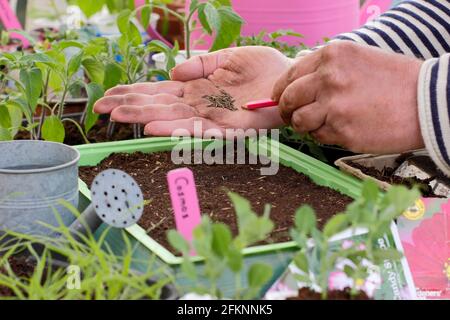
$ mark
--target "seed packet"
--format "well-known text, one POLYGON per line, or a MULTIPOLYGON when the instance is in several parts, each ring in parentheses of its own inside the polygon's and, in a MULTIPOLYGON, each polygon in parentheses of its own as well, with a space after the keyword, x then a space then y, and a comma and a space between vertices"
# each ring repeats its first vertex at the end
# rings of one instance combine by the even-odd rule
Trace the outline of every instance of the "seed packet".
MULTIPOLYGON (((352 287, 365 292, 369 298, 377 300, 409 300, 416 299, 416 292, 411 273, 405 258, 398 260, 392 260, 386 259, 381 266, 368 265, 369 273, 368 277, 355 285, 352 279, 348 277, 344 271, 345 266, 352 266, 352 262, 346 259, 336 262, 335 270, 330 275, 328 284, 330 291, 337 290, 337 291, 352 287)), ((303 273, 292 263, 285 272, 266 293, 264 298, 270 300, 286 299, 298 296, 298 290, 306 286, 295 276, 303 273)), ((363 232, 359 232, 353 235, 350 231, 342 234, 332 242, 331 251, 348 246, 359 245, 364 246, 365 241, 367 241, 367 234, 363 232)), ((378 249, 396 249, 401 252, 403 251, 396 225, 392 223, 391 228, 391 232, 376 240, 376 245, 378 249)), ((320 288, 313 286, 312 290, 320 293, 320 288)))
POLYGON ((450 199, 426 198, 417 201, 414 207, 404 213, 402 217, 398 219, 398 228, 405 255, 410 267, 417 291, 417 295, 419 299, 450 299, 450 199))

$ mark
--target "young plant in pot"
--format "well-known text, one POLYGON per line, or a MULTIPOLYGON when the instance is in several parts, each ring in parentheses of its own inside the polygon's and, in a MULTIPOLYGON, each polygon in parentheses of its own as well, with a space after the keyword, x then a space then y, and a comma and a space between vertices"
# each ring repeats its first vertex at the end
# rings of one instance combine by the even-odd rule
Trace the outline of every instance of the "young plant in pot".
POLYGON ((368 181, 363 185, 362 196, 349 206, 345 212, 337 215, 330 220, 321 231, 317 228, 317 219, 313 209, 307 206, 302 207, 297 211, 295 219, 295 227, 291 232, 292 237, 298 244, 301 249, 294 257, 294 263, 297 269, 295 276, 300 285, 299 296, 292 299, 368 299, 367 292, 369 284, 365 283, 370 274, 376 272, 377 268, 387 260, 395 261, 401 258, 402 254, 395 249, 378 248, 376 244, 377 240, 389 231, 393 220, 399 216, 421 196, 417 189, 409 190, 403 187, 393 187, 383 196, 375 183, 368 181), (334 240, 341 232, 350 229, 354 235, 359 228, 367 232, 364 242, 352 241, 348 240, 343 242, 334 240))
POLYGON ((266 239, 273 230, 274 224, 269 218, 270 206, 267 206, 263 216, 259 216, 253 211, 249 202, 237 194, 230 192, 229 196, 234 206, 238 221, 239 234, 234 237, 228 225, 221 223, 215 223, 207 216, 203 217, 201 224, 194 230, 192 244, 186 241, 181 234, 174 230, 168 231, 168 239, 172 246, 178 250, 183 255, 184 259, 181 269, 192 282, 193 287, 187 286, 184 291, 220 299, 224 298, 239 299, 253 299, 261 296, 261 290, 267 285, 273 274, 272 266, 264 263, 254 263, 250 266, 246 275, 244 273, 244 257, 243 250, 248 247, 266 239), (234 276, 234 296, 225 296, 218 282, 225 270, 229 270, 234 276), (196 268, 190 257, 193 250, 205 259, 203 269, 196 268))
MULTIPOLYGON (((19 129, 29 131, 29 137, 34 140, 42 138, 47 141, 64 142, 65 132, 64 122, 69 122, 75 125, 83 136, 85 142, 89 143, 85 134, 88 130, 83 130, 78 122, 64 114, 68 96, 70 92, 85 88, 89 96, 89 101, 86 108, 91 109, 96 100, 103 95, 103 90, 100 85, 93 82, 86 84, 84 79, 76 76, 83 64, 101 48, 102 44, 97 41, 92 41, 86 45, 76 41, 63 41, 52 44, 51 48, 32 54, 17 53, 11 54, 4 53, 0 55, 0 63, 8 71, 2 76, 14 83, 16 90, 1 103, 5 106, 15 106, 21 108, 26 124, 19 129), (65 52, 74 48, 77 53, 68 59, 65 52), (15 71, 19 73, 17 78, 10 76, 15 71), (38 107, 41 108, 39 118, 36 118, 38 107), (58 101, 52 105, 51 101, 53 96, 58 101)), ((86 112, 89 116, 85 121, 90 123, 95 121, 95 116, 92 112, 86 112)), ((7 128, 12 133, 17 128, 7 128)))

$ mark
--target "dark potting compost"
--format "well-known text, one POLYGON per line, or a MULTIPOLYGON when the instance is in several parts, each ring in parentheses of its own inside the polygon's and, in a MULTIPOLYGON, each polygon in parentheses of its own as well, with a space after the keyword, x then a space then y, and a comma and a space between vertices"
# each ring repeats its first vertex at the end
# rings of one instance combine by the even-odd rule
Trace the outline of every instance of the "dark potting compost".
POLYGON ((445 176, 442 171, 440 171, 429 157, 423 156, 412 158, 412 153, 406 153, 399 156, 395 161, 397 167, 385 167, 381 170, 374 167, 368 167, 355 162, 349 162, 348 164, 353 167, 360 170, 365 174, 384 182, 394 185, 403 185, 409 188, 416 186, 419 188, 424 197, 441 197, 435 194, 430 184, 431 181, 438 179, 447 185, 450 185, 450 178, 445 176), (421 180, 415 177, 405 178, 395 175, 398 166, 405 162, 407 161, 421 168, 430 175, 430 179, 421 180))
POLYGON ((279 171, 276 175, 266 176, 260 176, 260 165, 208 165, 204 164, 194 165, 175 165, 171 160, 171 152, 145 154, 140 152, 132 154, 114 154, 105 159, 97 167, 86 167, 80 168, 80 178, 90 186, 96 175, 103 170, 111 168, 123 170, 135 178, 144 192, 144 196, 150 203, 146 205, 143 216, 138 224, 145 229, 152 238, 167 248, 171 249, 166 239, 166 232, 175 227, 166 177, 167 173, 171 170, 182 167, 187 167, 193 170, 202 214, 208 214, 214 222, 222 222, 230 226, 233 233, 237 235, 237 223, 234 209, 227 195, 227 191, 235 192, 249 200, 257 213, 263 213, 265 204, 271 204, 271 218, 276 226, 267 243, 277 243, 290 240, 288 231, 293 225, 293 219, 297 208, 305 204, 312 206, 316 211, 321 226, 337 213, 344 211, 347 205, 352 202, 351 198, 327 187, 318 186, 306 176, 297 172, 291 168, 280 165, 279 171))
MULTIPOLYGON (((29 278, 34 274, 35 265, 28 260, 23 256, 11 256, 8 260, 11 270, 17 277, 22 278, 29 278)), ((6 287, 0 286, 0 297, 13 297, 15 296, 14 292, 10 289, 6 287)), ((8 275, 8 273, 4 267, 0 265, 0 274, 8 275)))
MULTIPOLYGON (((341 291, 329 291, 328 293, 327 300, 371 300, 365 292, 360 292, 352 297, 351 293, 351 289, 348 288, 341 291)), ((288 300, 322 300, 321 294, 311 290, 308 288, 303 288, 298 291, 298 296, 293 298, 289 298, 288 300)))

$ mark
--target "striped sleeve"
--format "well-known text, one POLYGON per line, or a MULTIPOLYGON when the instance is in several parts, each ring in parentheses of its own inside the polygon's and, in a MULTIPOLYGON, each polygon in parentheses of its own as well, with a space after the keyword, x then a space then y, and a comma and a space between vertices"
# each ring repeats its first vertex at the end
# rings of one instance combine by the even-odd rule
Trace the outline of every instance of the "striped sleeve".
POLYGON ((394 52, 416 57, 425 60, 438 57, 446 53, 450 52, 450 0, 411 0, 403 2, 394 8, 359 29, 352 32, 339 35, 331 41, 345 40, 349 40, 374 46, 394 52))
POLYGON ((423 66, 419 77, 418 100, 419 115, 422 134, 426 147, 435 163, 443 170, 443 172, 450 176, 450 54, 445 54, 439 58, 431 59, 426 61, 423 66))
MULTIPOLYGON (((418 108, 421 130, 426 147, 432 158, 444 173, 450 176, 450 69, 449 65, 450 57, 450 0, 409 0, 402 3, 361 28, 352 32, 342 34, 332 39, 330 43, 337 41, 347 40, 378 47, 389 51, 416 57, 425 61, 421 70, 418 87, 418 108)), ((298 55, 302 56, 310 52, 304 51, 298 55)))

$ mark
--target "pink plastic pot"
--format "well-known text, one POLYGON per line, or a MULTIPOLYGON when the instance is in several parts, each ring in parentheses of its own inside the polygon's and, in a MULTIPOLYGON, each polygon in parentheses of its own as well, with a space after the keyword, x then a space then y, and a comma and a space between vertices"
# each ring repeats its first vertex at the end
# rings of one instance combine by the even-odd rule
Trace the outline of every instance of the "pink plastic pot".
MULTIPOLYGON (((330 38, 338 34, 351 31, 367 21, 367 19, 375 17, 388 9, 392 3, 392 0, 368 0, 361 11, 360 6, 360 0, 232 0, 234 10, 243 17, 246 22, 242 34, 246 36, 257 34, 263 30, 271 32, 283 29, 290 29, 302 34, 305 38, 288 37, 284 40, 292 44, 304 43, 310 46, 323 42, 324 38, 330 38)), ((211 44, 211 39, 198 30, 193 33, 192 44, 198 49, 208 49, 211 44), (204 45, 195 45, 199 39, 203 39, 204 45)), ((186 0, 186 8, 189 8, 190 0, 186 0)))

